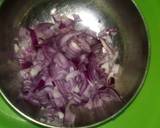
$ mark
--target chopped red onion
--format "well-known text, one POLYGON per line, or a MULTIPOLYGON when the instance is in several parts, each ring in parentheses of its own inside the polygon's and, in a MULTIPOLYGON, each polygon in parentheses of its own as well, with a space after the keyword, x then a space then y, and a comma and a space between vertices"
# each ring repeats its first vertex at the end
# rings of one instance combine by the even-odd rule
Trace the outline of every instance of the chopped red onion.
POLYGON ((58 14, 54 14, 53 18, 55 22, 54 24, 48 23, 41 23, 30 28, 21 28, 18 37, 19 44, 16 44, 16 54, 21 68, 21 72, 22 82, 23 83, 21 95, 25 100, 34 105, 39 106, 48 113, 44 114, 45 120, 52 121, 61 120, 65 124, 75 124, 76 115, 71 111, 71 105, 77 105, 89 109, 97 108, 103 105, 103 103, 108 101, 113 100, 121 101, 121 97, 115 89, 114 87, 115 81, 115 76, 118 71, 118 67, 115 72, 115 61, 117 58, 117 50, 114 46, 110 44, 117 32, 116 28, 109 28, 102 31, 98 34, 91 30, 83 26, 82 25, 83 29, 76 30, 76 23, 80 22, 81 20, 79 16, 74 14, 73 16, 74 20, 71 19, 65 16, 61 16, 58 14), (104 65, 109 66, 106 69, 104 65))

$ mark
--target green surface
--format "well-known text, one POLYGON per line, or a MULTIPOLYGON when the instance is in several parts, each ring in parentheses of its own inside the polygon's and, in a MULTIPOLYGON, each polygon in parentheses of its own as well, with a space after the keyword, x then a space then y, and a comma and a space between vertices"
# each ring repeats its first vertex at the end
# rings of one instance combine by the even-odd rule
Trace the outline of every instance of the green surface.
MULTIPOLYGON (((151 60, 148 74, 144 84, 144 86, 140 93, 134 102, 122 113, 116 118, 113 120, 105 124, 100 126, 99 128, 142 128, 140 127, 149 128, 160 128, 160 110, 159 93, 160 87, 158 83, 160 83, 159 71, 160 61, 159 57, 160 53, 160 44, 159 39, 160 35, 160 18, 159 14, 160 10, 160 0, 135 0, 138 7, 142 13, 144 17, 146 23, 148 27, 150 43, 151 43, 151 60)), ((39 128, 38 126, 34 125, 15 113, 3 100, 1 96, 0 98, 0 128, 39 128)))

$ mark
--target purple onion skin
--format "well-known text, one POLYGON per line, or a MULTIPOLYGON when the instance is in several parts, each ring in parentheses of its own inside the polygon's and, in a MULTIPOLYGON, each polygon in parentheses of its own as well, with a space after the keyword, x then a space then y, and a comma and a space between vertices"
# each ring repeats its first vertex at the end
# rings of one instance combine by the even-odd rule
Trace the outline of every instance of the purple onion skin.
POLYGON ((28 31, 29 29, 31 40, 32 38, 32 47, 37 51, 39 46, 37 36, 34 30, 33 30, 29 28, 28 31))
POLYGON ((25 61, 27 62, 21 63, 21 68, 24 69, 30 68, 33 64, 33 63, 29 61, 25 61))

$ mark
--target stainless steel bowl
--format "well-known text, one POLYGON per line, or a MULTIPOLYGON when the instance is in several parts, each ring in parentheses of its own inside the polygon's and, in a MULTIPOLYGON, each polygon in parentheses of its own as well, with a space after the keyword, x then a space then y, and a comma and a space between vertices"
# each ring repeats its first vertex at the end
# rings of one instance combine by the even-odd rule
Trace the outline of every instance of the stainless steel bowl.
POLYGON ((15 0, 12 2, 9 0, 5 0, 0 10, 0 29, 1 27, 0 36, 0 86, 1 94, 10 105, 19 113, 25 117, 29 120, 37 124, 48 127, 55 127, 58 125, 51 123, 43 123, 39 121, 40 113, 40 109, 36 108, 19 98, 19 92, 21 87, 20 80, 18 76, 19 68, 17 63, 14 58, 14 39, 20 26, 25 25, 31 25, 35 24, 39 22, 46 21, 52 22, 51 18, 49 14, 53 12, 55 8, 61 12, 67 15, 77 12, 77 13, 90 14, 94 15, 95 19, 98 19, 102 21, 100 26, 96 26, 97 24, 93 20, 88 18, 86 22, 93 27, 97 32, 104 27, 112 26, 116 26, 119 30, 119 34, 116 41, 120 51, 120 57, 118 62, 121 66, 121 72, 116 82, 116 88, 122 97, 125 103, 111 102, 94 111, 89 111, 77 108, 76 112, 81 113, 79 117, 76 122, 75 127, 92 127, 99 124, 103 123, 111 119, 120 113, 135 97, 142 86, 142 83, 144 79, 149 61, 149 47, 147 34, 145 26, 143 19, 134 4, 131 0, 64 0, 15 0))

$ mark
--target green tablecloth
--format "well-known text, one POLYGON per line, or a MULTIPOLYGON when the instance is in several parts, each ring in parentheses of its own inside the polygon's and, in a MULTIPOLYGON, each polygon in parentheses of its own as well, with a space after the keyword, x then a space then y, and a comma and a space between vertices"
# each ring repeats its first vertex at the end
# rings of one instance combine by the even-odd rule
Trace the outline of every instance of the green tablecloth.
MULTIPOLYGON (((159 95, 160 89, 160 68, 159 70, 160 64, 160 44, 159 40, 160 34, 160 14, 159 16, 160 8, 160 0, 135 0, 136 3, 140 10, 144 16, 147 26, 148 26, 149 36, 151 47, 151 60, 148 74, 144 84, 144 86, 140 93, 134 102, 122 113, 116 118, 107 123, 100 126, 98 127, 103 128, 143 128, 141 127, 148 128, 160 128, 160 102, 159 98, 160 94, 159 95)), ((0 128, 39 128, 39 127, 27 121, 23 118, 14 112, 3 100, 1 96, 0 97, 0 128)), ((14 3, 14 0, 10 1, 14 3)), ((1 3, 3 1, 1 0, 0 0, 1 3)))

